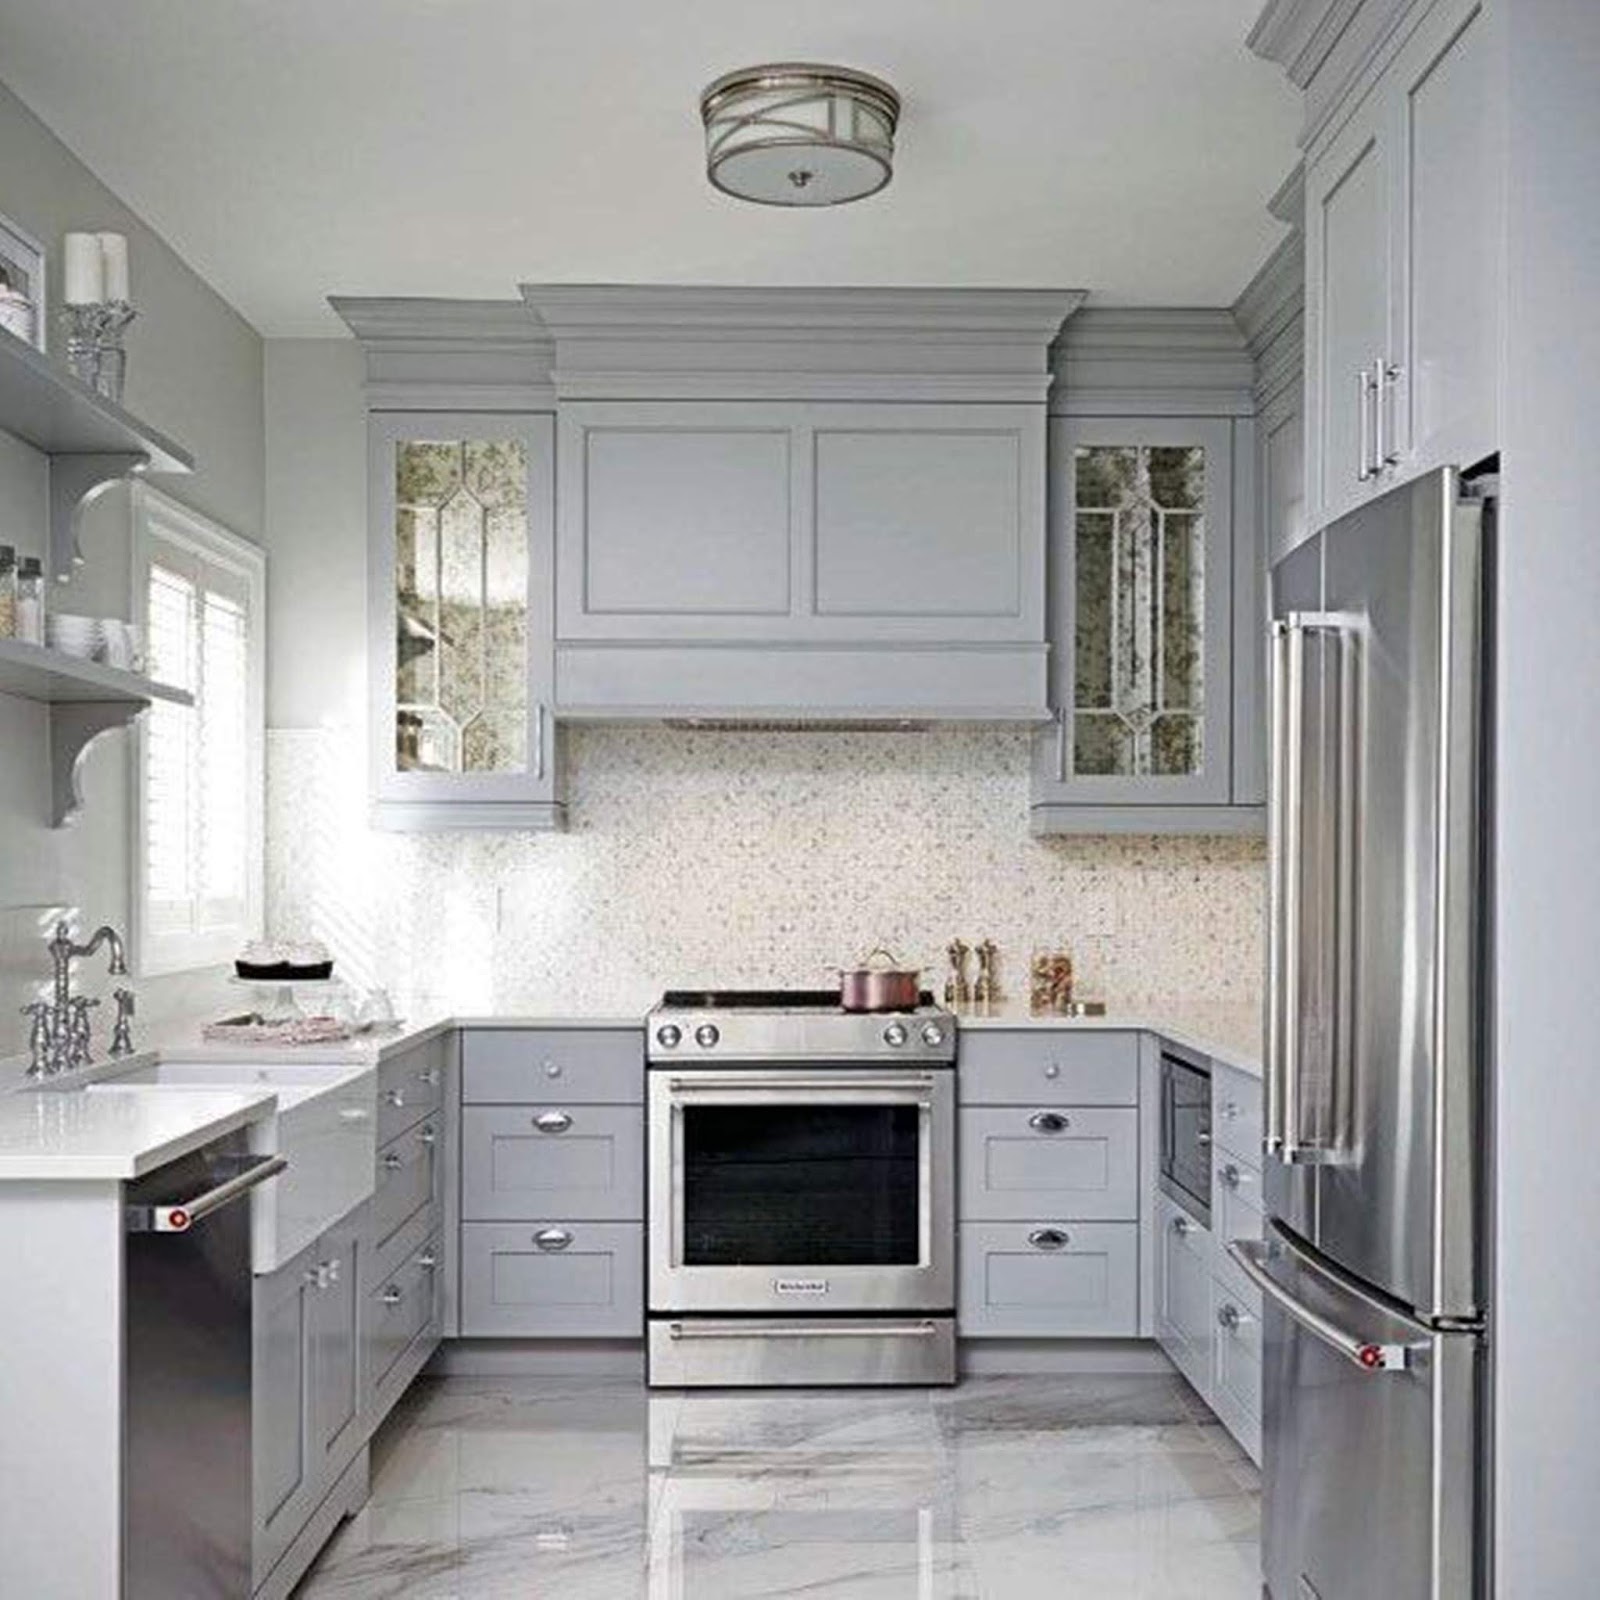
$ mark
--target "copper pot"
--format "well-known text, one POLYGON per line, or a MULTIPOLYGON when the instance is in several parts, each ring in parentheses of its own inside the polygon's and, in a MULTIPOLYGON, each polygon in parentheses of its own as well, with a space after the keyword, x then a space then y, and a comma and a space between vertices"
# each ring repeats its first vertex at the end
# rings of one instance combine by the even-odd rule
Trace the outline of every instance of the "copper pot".
POLYGON ((919 1005, 921 969, 904 969, 892 954, 881 946, 867 954, 860 966, 854 969, 840 969, 841 1007, 848 1012, 886 1012, 914 1010, 919 1005), (879 957, 882 964, 873 965, 879 957))

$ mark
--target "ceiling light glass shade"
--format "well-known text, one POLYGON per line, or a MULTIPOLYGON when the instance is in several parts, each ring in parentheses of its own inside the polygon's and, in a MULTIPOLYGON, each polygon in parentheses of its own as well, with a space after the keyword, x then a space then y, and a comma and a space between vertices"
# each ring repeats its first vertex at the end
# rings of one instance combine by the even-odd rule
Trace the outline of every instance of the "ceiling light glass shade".
POLYGON ((826 64, 794 63, 746 68, 720 76, 701 95, 701 111, 707 140, 707 175, 713 185, 729 195, 764 204, 788 206, 828 206, 856 200, 877 192, 890 182, 900 100, 893 87, 867 74, 826 64))

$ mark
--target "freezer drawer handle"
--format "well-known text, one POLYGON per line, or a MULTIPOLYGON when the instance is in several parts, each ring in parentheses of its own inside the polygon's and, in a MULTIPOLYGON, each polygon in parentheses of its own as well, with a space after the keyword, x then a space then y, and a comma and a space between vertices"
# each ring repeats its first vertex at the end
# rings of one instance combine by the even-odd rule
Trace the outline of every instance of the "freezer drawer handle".
POLYGON ((896 1323, 784 1324, 752 1321, 748 1322, 688 1324, 673 1322, 668 1325, 669 1337, 674 1340, 707 1339, 858 1338, 866 1337, 929 1338, 938 1331, 933 1322, 896 1323))
POLYGON ((1406 1369, 1410 1363, 1411 1347, 1405 1344, 1387 1344, 1361 1340, 1327 1318, 1305 1306, 1277 1282, 1265 1269, 1268 1245, 1260 1241, 1234 1240, 1227 1246, 1228 1253, 1257 1288, 1302 1327, 1361 1369, 1371 1372, 1406 1369))
POLYGON ((147 1207, 130 1207, 127 1222, 129 1232, 182 1233, 206 1216, 231 1203, 266 1181, 286 1170, 289 1164, 287 1157, 276 1155, 253 1161, 224 1182, 187 1201, 176 1204, 147 1207))

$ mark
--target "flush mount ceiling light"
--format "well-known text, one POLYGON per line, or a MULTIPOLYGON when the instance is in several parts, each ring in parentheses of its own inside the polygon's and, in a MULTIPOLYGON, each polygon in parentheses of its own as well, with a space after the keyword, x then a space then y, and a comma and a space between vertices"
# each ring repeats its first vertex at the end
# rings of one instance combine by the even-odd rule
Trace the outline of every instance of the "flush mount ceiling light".
POLYGON ((893 142, 900 111, 900 97, 888 83, 853 69, 810 63, 788 63, 749 67, 722 75, 703 91, 700 107, 707 140, 707 175, 713 186, 734 197, 765 204, 800 207, 833 205, 864 198, 883 188, 892 178, 893 142))

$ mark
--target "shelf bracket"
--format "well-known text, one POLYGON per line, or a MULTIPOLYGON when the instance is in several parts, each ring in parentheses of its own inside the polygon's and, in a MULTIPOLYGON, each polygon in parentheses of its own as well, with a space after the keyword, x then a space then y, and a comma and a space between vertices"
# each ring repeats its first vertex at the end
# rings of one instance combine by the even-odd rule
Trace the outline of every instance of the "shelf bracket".
POLYGON ((52 783, 51 825, 57 829, 70 825, 82 808, 81 767, 89 748, 103 733, 129 726, 147 707, 147 701, 57 703, 50 708, 50 736, 52 783))
POLYGON ((50 570, 59 581, 67 581, 83 561, 78 539, 83 509, 112 488, 149 467, 149 456, 138 452, 53 453, 49 458, 50 570))

